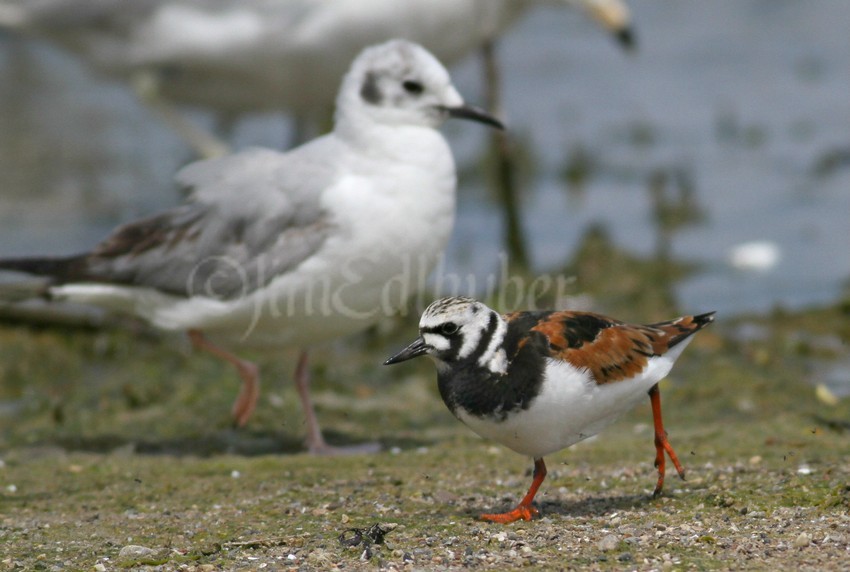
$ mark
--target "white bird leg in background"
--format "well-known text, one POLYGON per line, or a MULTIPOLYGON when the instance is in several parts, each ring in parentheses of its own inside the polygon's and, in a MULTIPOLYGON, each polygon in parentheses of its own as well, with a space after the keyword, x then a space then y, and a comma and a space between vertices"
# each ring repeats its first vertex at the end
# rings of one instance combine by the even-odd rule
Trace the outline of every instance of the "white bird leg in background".
POLYGON ((233 365, 236 369, 242 381, 240 392, 232 407, 232 415, 236 426, 244 427, 255 410, 259 395, 259 369, 254 363, 240 358, 234 354, 215 345, 198 330, 188 330, 188 335, 193 347, 207 352, 233 365))
MULTIPOLYGON (((511 266, 524 269, 528 269, 528 255, 521 223, 521 217, 516 180, 516 155, 509 133, 502 131, 491 134, 491 145, 494 155, 495 169, 494 180, 499 201, 503 208, 505 220, 505 245, 511 266)), ((485 106, 500 117, 504 117, 501 90, 501 77, 495 50, 496 40, 491 38, 483 44, 480 51, 482 60, 487 101, 485 106)))
POLYGON ((190 147, 200 159, 211 159, 221 157, 230 153, 231 149, 229 145, 210 131, 198 126, 177 109, 175 105, 161 95, 160 84, 152 72, 140 71, 132 75, 131 85, 135 93, 144 104, 161 118, 165 124, 174 130, 178 137, 190 147))

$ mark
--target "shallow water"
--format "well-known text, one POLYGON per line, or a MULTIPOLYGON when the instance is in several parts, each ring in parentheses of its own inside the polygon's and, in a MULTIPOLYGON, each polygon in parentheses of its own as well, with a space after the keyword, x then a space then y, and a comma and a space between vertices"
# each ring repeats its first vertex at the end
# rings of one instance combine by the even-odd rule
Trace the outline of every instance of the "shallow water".
MULTIPOLYGON (((797 307, 834 300, 850 276, 850 97, 850 3, 840 1, 743 0, 669 2, 631 1, 639 36, 639 52, 626 55, 577 14, 551 8, 538 8, 501 42, 507 120, 535 166, 523 190, 523 222, 535 270, 543 272, 562 266, 590 225, 602 224, 621 247, 653 257, 659 237, 649 182, 659 173, 668 175, 667 193, 677 191, 677 181, 692 191, 702 221, 673 229, 671 246, 674 257, 702 263, 700 272, 675 287, 681 307, 686 310, 761 311, 778 304, 797 307), (782 255, 777 265, 762 271, 736 271, 726 262, 730 247, 753 240, 774 242, 782 255), (581 188, 571 187, 561 175, 566 162, 581 155, 585 176, 581 188)), ((36 41, 0 36, 0 214, 0 255, 77 252, 89 247, 117 223, 155 211, 180 199, 170 179, 192 153, 120 84, 99 79, 71 57, 36 41)), ((500 209, 477 176, 462 179, 458 220, 445 271, 476 274, 480 285, 496 268, 503 241, 500 209)), ((236 145, 281 145, 286 139, 286 121, 264 115, 237 124, 236 145)), ((464 172, 475 172, 485 133, 475 126, 456 124, 446 127, 464 172)), ((477 63, 469 60, 453 71, 460 89, 471 100, 482 100, 477 63)), ((192 117, 211 125, 211 118, 199 111, 192 117)))

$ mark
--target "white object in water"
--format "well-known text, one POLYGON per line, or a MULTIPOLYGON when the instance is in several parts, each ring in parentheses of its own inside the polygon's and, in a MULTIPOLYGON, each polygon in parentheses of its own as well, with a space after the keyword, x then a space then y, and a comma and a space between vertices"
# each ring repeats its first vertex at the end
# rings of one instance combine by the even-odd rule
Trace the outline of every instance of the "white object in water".
POLYGON ((772 268, 778 263, 781 258, 781 249, 777 244, 771 241, 762 240, 760 241, 751 241, 739 244, 733 247, 729 250, 728 259, 729 264, 735 268, 740 270, 751 271, 766 271, 772 268))

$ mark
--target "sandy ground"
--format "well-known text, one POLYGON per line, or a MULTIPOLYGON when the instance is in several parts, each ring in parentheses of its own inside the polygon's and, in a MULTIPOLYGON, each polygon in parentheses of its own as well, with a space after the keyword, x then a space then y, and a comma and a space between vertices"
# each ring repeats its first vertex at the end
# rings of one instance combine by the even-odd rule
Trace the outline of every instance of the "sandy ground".
POLYGON ((301 417, 292 385, 285 381, 292 355, 264 356, 264 393, 257 413, 245 430, 230 429, 228 413, 237 385, 230 370, 190 350, 182 340, 134 335, 125 331, 68 330, 15 325, 0 326, 0 386, 3 391, 0 460, 0 570, 155 570, 502 569, 521 567, 544 570, 843 569, 850 559, 850 441, 846 432, 850 403, 826 406, 813 391, 822 367, 847 359, 847 308, 840 306, 805 313, 739 320, 702 332, 662 387, 666 426, 689 475, 685 482, 670 472, 663 497, 652 499, 654 450, 648 401, 601 436, 546 459, 551 470, 537 498, 541 518, 504 527, 478 521, 480 512, 510 509, 530 483, 531 461, 477 438, 450 416, 439 400, 430 363, 383 369, 375 365, 410 334, 409 325, 351 346, 340 345, 317 352, 316 400, 332 442, 381 441, 385 452, 369 456, 314 458, 301 452, 301 417))

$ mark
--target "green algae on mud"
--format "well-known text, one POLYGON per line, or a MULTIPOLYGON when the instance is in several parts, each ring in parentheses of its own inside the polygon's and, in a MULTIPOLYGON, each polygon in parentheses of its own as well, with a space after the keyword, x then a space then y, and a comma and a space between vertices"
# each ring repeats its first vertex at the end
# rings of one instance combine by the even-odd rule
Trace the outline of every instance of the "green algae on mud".
POLYGON ((840 566, 850 550, 850 446, 847 433, 823 419, 848 419, 850 403, 828 407, 816 399, 811 359, 847 359, 846 306, 793 314, 787 312, 717 324, 699 335, 662 387, 666 427, 688 473, 686 482, 668 473, 664 497, 650 499, 654 479, 651 414, 646 403, 598 437, 546 459, 551 469, 538 497, 541 519, 506 527, 478 522, 478 513, 511 508, 530 482, 530 461, 479 439, 452 418, 440 402, 429 363, 391 370, 374 366, 406 335, 380 337, 354 346, 339 344, 320 351, 315 393, 323 422, 336 442, 382 441, 387 452, 366 457, 315 458, 300 453, 301 417, 288 377, 287 356, 264 357, 264 393, 255 419, 241 432, 229 428, 229 405, 238 387, 231 370, 167 338, 138 338, 123 332, 76 331, 4 326, 0 330, 0 394, 4 408, 0 444, 0 569, 73 569, 158 567, 163 570, 290 568, 296 569, 491 568, 526 566, 541 569, 711 569, 818 568, 840 566), (345 547, 339 537, 375 524, 394 525, 382 544, 345 547), (142 557, 121 549, 133 544, 151 549, 142 557), (766 335, 742 336, 740 331, 755 326, 766 335))

